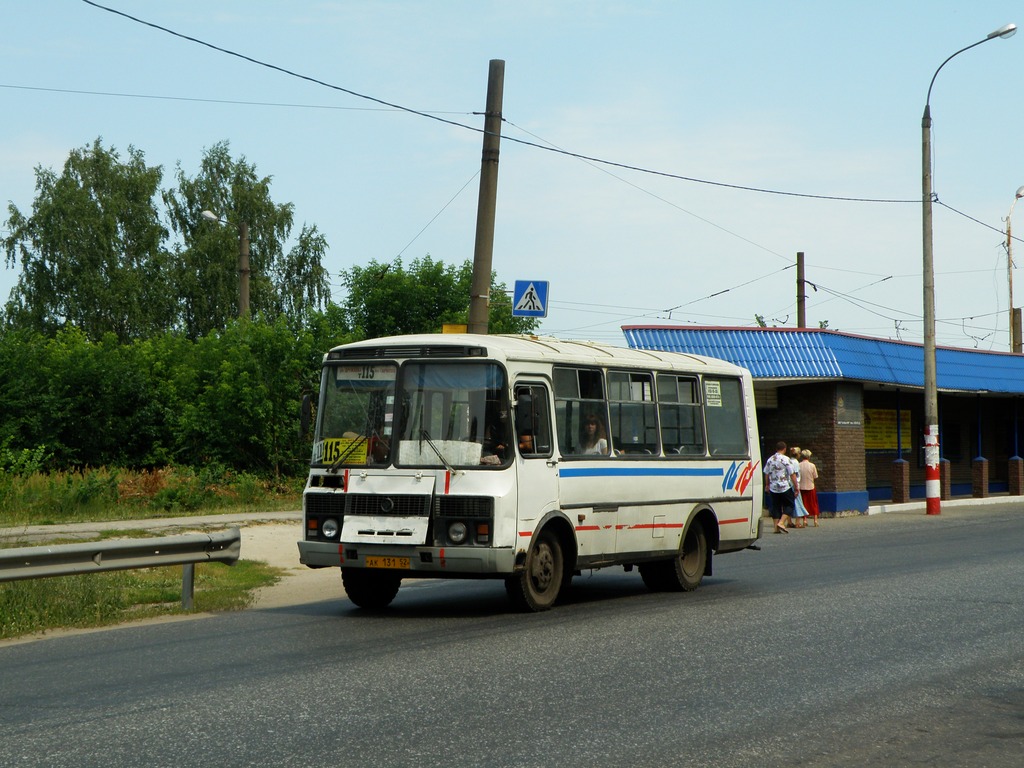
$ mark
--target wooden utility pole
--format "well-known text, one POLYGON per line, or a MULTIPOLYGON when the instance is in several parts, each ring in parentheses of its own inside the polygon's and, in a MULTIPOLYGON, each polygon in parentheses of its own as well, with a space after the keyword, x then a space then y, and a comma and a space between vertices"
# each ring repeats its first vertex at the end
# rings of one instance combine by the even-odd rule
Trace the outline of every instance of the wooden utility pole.
POLYGON ((797 267, 797 328, 806 328, 805 299, 806 301, 804 270, 804 252, 798 252, 796 265, 797 267))
POLYGON ((490 60, 487 91, 475 245, 468 322, 468 333, 486 334, 488 330, 489 310, 489 293, 491 278, 501 122, 503 96, 504 60, 490 60))

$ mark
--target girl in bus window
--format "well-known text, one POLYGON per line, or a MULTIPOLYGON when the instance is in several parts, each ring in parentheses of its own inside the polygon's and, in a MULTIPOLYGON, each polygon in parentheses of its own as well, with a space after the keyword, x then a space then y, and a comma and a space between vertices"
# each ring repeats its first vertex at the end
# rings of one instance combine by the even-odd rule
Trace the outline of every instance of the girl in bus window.
POLYGON ((607 455, 608 451, 608 445, 604 425, 600 422, 596 416, 590 415, 585 418, 583 430, 581 437, 581 452, 585 455, 607 455))

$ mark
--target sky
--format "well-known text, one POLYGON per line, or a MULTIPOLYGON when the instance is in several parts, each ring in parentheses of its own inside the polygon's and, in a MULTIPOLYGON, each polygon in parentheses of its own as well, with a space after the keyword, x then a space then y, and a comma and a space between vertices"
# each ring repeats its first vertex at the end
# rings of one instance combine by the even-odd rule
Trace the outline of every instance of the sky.
MULTIPOLYGON (((221 141, 271 179, 274 202, 294 204, 296 228, 314 223, 327 238, 333 300, 344 301, 343 269, 422 256, 457 265, 473 259, 489 60, 505 61, 493 268, 510 289, 517 280, 549 282, 545 335, 625 344, 620 326, 634 324, 721 326, 796 325, 796 253, 805 253, 807 326, 914 342, 922 339, 922 115, 931 78, 947 57, 1007 23, 1024 24, 1024 7, 1005 0, 720 1, 666 0, 427 1, 95 0, 99 4, 182 35, 175 35, 79 0, 0 1, 0 235, 7 233, 8 205, 30 214, 37 166, 60 171, 70 152, 101 137, 106 148, 136 148, 164 171, 164 189, 173 186, 177 166, 194 176, 204 150, 221 141)), ((1024 34, 980 44, 941 67, 931 94, 937 344, 1001 351, 1009 350, 1006 227, 1017 189, 1024 184, 1024 34)), ((7 298, 19 271, 0 264, 0 298, 7 298)), ((1014 268, 1016 306, 1024 305, 1024 276, 1014 268)), ((1024 245, 1010 241, 1024 265, 1024 245)))

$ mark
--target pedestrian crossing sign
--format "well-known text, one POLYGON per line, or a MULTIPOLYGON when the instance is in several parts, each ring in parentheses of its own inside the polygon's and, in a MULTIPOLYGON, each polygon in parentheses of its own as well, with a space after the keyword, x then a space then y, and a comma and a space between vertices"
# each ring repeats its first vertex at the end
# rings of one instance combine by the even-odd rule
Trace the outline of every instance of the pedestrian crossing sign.
POLYGON ((542 318, 547 316, 549 281, 517 280, 514 285, 512 315, 516 317, 533 317, 542 318))

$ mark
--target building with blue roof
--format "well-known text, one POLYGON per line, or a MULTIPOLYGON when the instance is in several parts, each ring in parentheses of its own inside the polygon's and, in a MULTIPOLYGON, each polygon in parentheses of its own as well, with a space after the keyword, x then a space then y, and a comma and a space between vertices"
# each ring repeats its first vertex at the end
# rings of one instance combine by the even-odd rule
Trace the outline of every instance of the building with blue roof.
MULTIPOLYGON (((924 497, 923 434, 923 346, 823 329, 698 327, 692 326, 634 325, 622 327, 631 348, 698 354, 723 359, 747 368, 753 374, 763 459, 772 453, 777 440, 811 449, 821 476, 818 482, 819 503, 824 512, 866 511, 870 500, 904 501, 924 497)), ((938 347, 936 359, 943 497, 1007 492, 1016 496, 1024 492, 1024 461, 1019 458, 1019 401, 1024 392, 1024 355, 938 347)))

